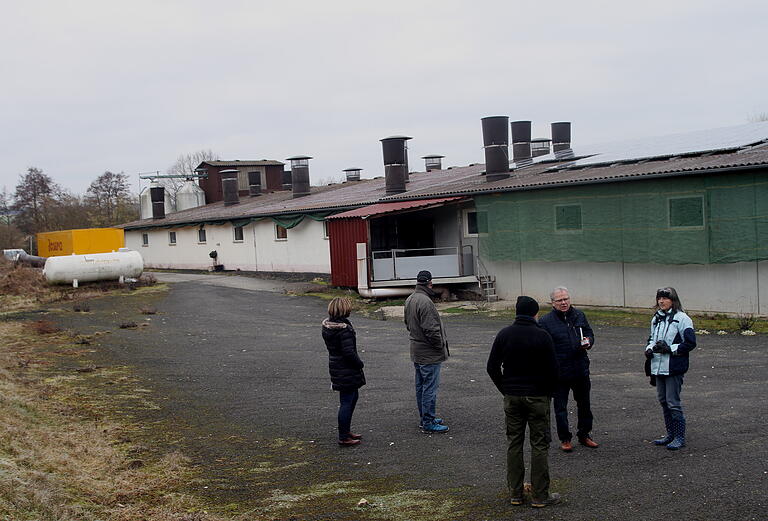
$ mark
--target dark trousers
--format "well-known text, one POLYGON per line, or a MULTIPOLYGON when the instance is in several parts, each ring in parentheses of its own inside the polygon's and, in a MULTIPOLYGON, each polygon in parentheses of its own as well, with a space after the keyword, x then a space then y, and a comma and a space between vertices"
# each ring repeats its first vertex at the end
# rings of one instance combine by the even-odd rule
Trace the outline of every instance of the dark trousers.
POLYGON ((530 471, 533 499, 538 500, 546 500, 549 496, 550 479, 547 454, 550 436, 550 404, 548 396, 522 396, 504 395, 504 402, 506 425, 506 433, 508 442, 507 457, 507 483, 512 498, 523 498, 523 493, 525 470, 523 451, 526 427, 529 429, 529 440, 531 448, 531 466, 530 471))
POLYGON ((592 429, 593 419, 590 404, 590 397, 591 383, 588 376, 563 380, 562 378, 558 383, 554 396, 554 406, 558 436, 560 442, 569 441, 573 438, 569 428, 568 415, 568 400, 570 392, 573 391, 573 397, 577 405, 577 438, 588 437, 592 429))
POLYGON ((351 431, 351 419, 358 399, 359 393, 357 389, 352 391, 339 391, 340 405, 338 413, 338 424, 339 440, 347 440, 351 431))

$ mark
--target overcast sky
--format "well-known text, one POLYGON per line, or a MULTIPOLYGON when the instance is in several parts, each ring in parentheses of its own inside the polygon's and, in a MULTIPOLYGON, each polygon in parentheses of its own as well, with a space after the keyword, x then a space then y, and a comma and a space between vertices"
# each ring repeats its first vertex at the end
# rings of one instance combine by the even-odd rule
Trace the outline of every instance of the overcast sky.
POLYGON ((496 114, 533 121, 533 137, 547 137, 551 121, 572 121, 574 145, 742 124, 759 113, 768 113, 767 4, 764 0, 649 0, 637 2, 595 1, 383 1, 144 1, 4 1, 0 24, 0 186, 12 191, 27 167, 38 166, 63 186, 80 195, 105 170, 128 173, 138 191, 138 172, 165 171, 181 154, 209 148, 225 159, 283 159, 300 153, 315 157, 309 166, 313 182, 340 176, 344 167, 363 167, 363 178, 383 175, 380 139, 397 133, 414 137, 409 143, 411 169, 423 169, 422 155, 445 154, 444 166, 484 162, 480 118, 496 114))

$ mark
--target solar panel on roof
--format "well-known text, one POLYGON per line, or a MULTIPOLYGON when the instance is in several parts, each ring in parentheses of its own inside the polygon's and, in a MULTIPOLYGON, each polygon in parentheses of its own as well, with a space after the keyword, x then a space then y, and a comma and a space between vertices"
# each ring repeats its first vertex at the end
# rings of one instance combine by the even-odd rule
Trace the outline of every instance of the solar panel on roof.
MULTIPOLYGON (((758 122, 737 126, 696 131, 692 132, 590 145, 572 145, 573 156, 579 158, 567 165, 575 167, 617 163, 631 161, 639 161, 644 159, 669 157, 695 153, 737 149, 760 143, 768 142, 768 122, 758 122)), ((533 158, 535 163, 556 160, 554 153, 533 158)))

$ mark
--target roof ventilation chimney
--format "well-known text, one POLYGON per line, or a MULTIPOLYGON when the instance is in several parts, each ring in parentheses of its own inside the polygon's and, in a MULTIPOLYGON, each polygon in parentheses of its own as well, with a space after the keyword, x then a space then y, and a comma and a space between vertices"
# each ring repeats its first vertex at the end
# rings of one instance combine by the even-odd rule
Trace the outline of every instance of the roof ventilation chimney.
POLYGON ((511 123, 511 129, 513 148, 513 157, 516 167, 520 167, 527 166, 532 164, 531 145, 531 121, 515 121, 511 123))
POLYGON ((165 216, 165 190, 163 186, 150 186, 150 194, 152 209, 152 219, 163 219, 165 216))
POLYGON ((508 139, 509 139, 509 118, 506 116, 492 116, 481 119, 485 155, 486 171, 486 181, 490 182, 510 177, 509 170, 508 139))
POLYGON ((565 159, 574 157, 574 156, 571 146, 571 122, 553 122, 551 126, 553 151, 557 159, 565 159))
POLYGON ((346 181, 350 182, 351 181, 360 181, 361 177, 361 168, 353 167, 348 168, 343 170, 346 177, 346 181))
POLYGON ((231 206, 239 203, 238 182, 238 177, 239 171, 236 169, 226 169, 220 171, 223 195, 224 206, 231 206))
POLYGON ((550 146, 551 140, 547 138, 535 138, 531 140, 531 153, 533 158, 549 154, 550 152, 550 146))
POLYGON ((286 159, 291 162, 291 179, 293 198, 297 198, 309 195, 310 193, 310 187, 309 168, 308 161, 313 158, 310 156, 294 156, 286 159))
POLYGON ((282 173, 282 189, 287 191, 292 189, 292 174, 290 170, 286 170, 284 169, 282 173))
POLYGON ((254 197, 261 195, 261 171, 248 171, 249 191, 249 196, 254 197))
POLYGON ((427 155, 422 157, 425 161, 425 167, 427 173, 434 170, 442 170, 442 163, 441 159, 445 157, 445 156, 433 154, 434 155, 427 155))
POLYGON ((382 144, 384 165, 385 167, 385 178, 386 194, 388 195, 401 193, 406 191, 405 185, 408 180, 408 175, 407 152, 406 141, 413 138, 405 136, 391 136, 381 140, 382 144))

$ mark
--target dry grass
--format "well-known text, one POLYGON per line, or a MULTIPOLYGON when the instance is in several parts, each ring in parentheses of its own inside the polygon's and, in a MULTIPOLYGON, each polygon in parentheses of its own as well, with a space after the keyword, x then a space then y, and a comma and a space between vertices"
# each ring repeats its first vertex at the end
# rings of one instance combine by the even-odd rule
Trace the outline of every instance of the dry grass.
POLYGON ((0 256, 0 310, 6 313, 34 309, 42 305, 58 302, 74 301, 72 310, 86 312, 90 310, 90 305, 85 299, 102 295, 107 292, 122 291, 134 291, 141 288, 150 288, 158 284, 156 277, 150 273, 143 274, 137 281, 122 285, 115 281, 105 281, 81 284, 79 288, 63 285, 53 286, 47 283, 42 274, 42 270, 12 263, 0 256))
POLYGON ((0 322, 0 335, 4 340, 0 352, 0 450, 0 519, 39 520, 190 521, 213 521, 222 519, 203 513, 200 505, 191 498, 177 492, 192 476, 180 454, 169 454, 155 461, 139 461, 129 456, 131 447, 119 441, 125 436, 124 427, 101 419, 88 418, 71 405, 71 386, 87 376, 44 378, 39 369, 45 366, 49 352, 44 349, 54 339, 62 346, 70 337, 62 332, 57 336, 36 336, 25 323, 18 322, 0 322))

